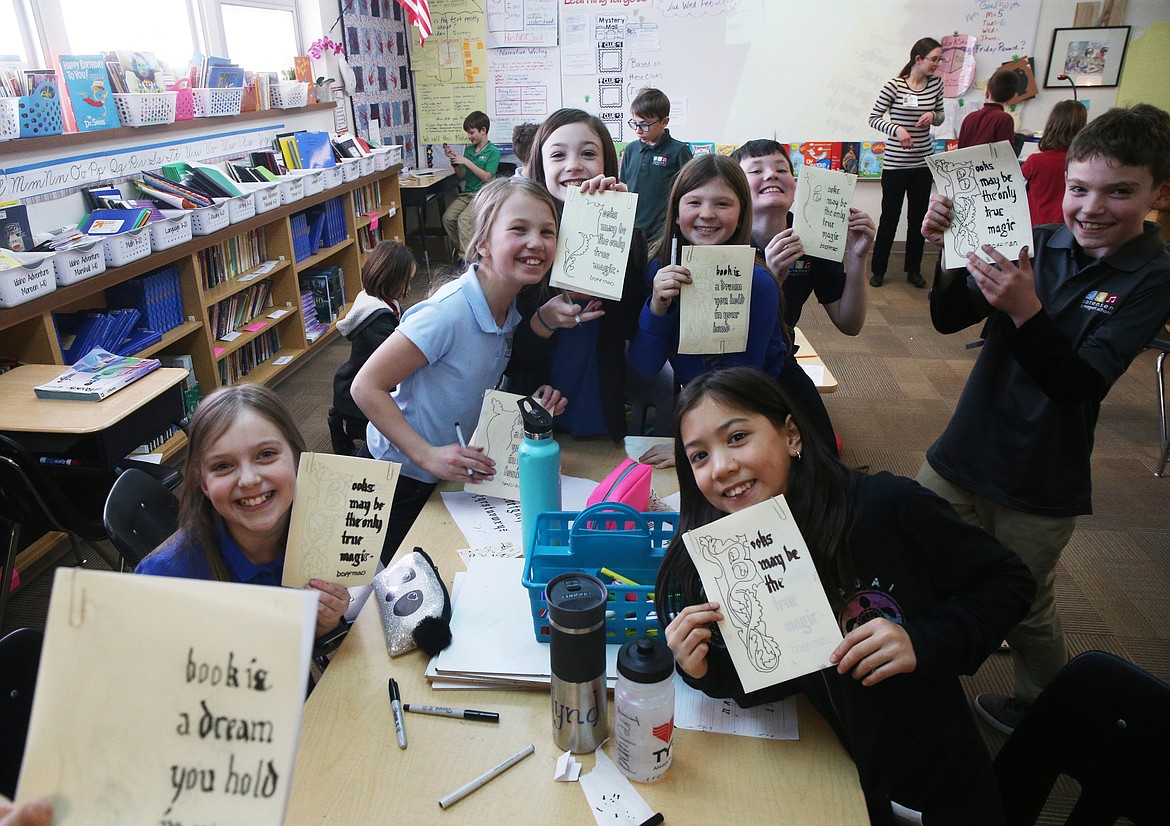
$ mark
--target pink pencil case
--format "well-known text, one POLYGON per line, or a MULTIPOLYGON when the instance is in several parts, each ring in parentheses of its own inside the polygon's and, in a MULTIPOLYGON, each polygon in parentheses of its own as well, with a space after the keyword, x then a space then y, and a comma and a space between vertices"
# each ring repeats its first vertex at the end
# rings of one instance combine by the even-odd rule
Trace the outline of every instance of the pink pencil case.
MULTIPOLYGON (((653 468, 628 458, 610 472, 588 497, 587 504, 592 505, 602 502, 619 502, 627 505, 642 513, 648 508, 653 468)), ((606 529, 615 529, 615 523, 607 523, 606 529)), ((625 529, 631 529, 628 524, 625 529)))

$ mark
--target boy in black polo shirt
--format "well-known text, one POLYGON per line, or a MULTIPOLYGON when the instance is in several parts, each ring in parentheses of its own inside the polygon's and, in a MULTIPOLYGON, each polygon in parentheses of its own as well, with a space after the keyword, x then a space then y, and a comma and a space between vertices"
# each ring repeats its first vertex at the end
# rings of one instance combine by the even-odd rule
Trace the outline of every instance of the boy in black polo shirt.
POLYGON ((669 192, 676 174, 693 157, 688 145, 671 137, 668 129, 670 109, 670 101, 664 93, 655 88, 643 88, 631 103, 629 125, 639 137, 639 141, 627 145, 622 155, 619 176, 631 192, 639 193, 635 222, 651 245, 661 235, 669 192))
MULTIPOLYGON (((956 332, 986 318, 984 344, 947 429, 928 451, 917 480, 948 500, 966 520, 984 527, 1023 558, 1037 580, 1037 595, 1029 614, 1009 636, 1015 675, 1014 696, 979 694, 975 709, 992 727, 1009 734, 1032 702, 1068 658, 1054 598, 1055 566, 1080 514, 1091 513, 1090 457, 1101 400, 1170 314, 1170 258, 1154 224, 1143 220, 1152 207, 1170 202, 1170 114, 1141 103, 1129 109, 1112 108, 1079 133, 1068 150, 1063 205, 1064 224, 1034 227, 1034 251, 1022 250, 1018 265, 986 246, 994 264, 969 254, 966 269, 938 270, 930 299, 933 324, 942 333, 956 332)), ((950 201, 935 194, 923 224, 923 236, 939 245, 952 216, 950 201)))

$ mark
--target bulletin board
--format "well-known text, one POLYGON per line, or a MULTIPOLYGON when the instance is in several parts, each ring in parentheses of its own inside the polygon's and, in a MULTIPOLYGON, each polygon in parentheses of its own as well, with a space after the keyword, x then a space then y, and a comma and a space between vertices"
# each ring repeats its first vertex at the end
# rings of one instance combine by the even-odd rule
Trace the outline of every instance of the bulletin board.
MULTIPOLYGON (((450 89, 417 84, 421 143, 449 141, 466 111, 481 107, 492 119, 491 140, 508 143, 513 122, 539 119, 558 106, 583 108, 602 117, 617 142, 635 139, 626 125, 629 103, 641 87, 656 86, 672 99, 671 132, 682 140, 730 144, 767 136, 781 140, 840 141, 873 138, 867 118, 880 87, 901 69, 914 42, 925 35, 939 39, 956 31, 977 37, 977 79, 986 80, 1001 63, 1032 54, 1042 0, 885 0, 867 3, 854 0, 592 0, 487 0, 482 6, 469 0, 431 0, 432 18, 439 17, 453 35, 426 42, 440 58, 427 61, 412 48, 415 77, 445 60, 456 71, 444 73, 450 89), (435 129, 429 128, 423 97, 434 96, 435 129), (497 36, 504 11, 514 32, 507 41, 497 36), (497 79, 508 84, 507 95, 495 96, 488 87, 497 79), (497 47, 504 44, 540 48, 520 55, 497 47), (556 19, 555 43, 547 32, 552 10, 556 19), (516 97, 522 93, 526 112, 521 118, 516 97), (457 6, 459 12, 443 15, 446 4, 457 6), (461 71, 460 54, 467 55, 467 71, 461 71), (539 21, 540 28, 527 29, 528 21, 539 21), (465 16, 478 9, 478 22, 465 16), (478 83, 466 84, 472 70, 478 83), (530 67, 531 83, 523 82, 530 67), (506 70, 496 65, 508 59, 506 70)), ((443 72, 428 72, 432 85, 443 72)))

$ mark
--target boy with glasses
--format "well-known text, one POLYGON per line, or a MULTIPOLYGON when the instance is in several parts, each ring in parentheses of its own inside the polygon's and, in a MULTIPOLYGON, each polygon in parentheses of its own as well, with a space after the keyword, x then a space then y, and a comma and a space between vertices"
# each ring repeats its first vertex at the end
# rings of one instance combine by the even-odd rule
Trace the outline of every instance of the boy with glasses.
POLYGON ((635 222, 651 243, 661 235, 667 200, 674 178, 682 167, 691 160, 692 154, 687 144, 672 138, 667 127, 669 123, 670 101, 662 91, 654 88, 643 88, 631 103, 629 125, 640 140, 627 145, 622 155, 619 175, 630 191, 639 193, 635 222))

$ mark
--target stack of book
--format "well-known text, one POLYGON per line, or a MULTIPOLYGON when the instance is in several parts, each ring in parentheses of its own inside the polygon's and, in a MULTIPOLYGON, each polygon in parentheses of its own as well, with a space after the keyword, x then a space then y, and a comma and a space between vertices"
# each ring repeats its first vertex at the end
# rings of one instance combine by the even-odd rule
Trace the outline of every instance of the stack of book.
POLYGON ((313 291, 309 289, 301 293, 301 308, 307 340, 312 343, 328 330, 327 324, 322 323, 317 317, 316 302, 313 291))
POLYGON ((226 334, 243 326, 248 322, 260 315, 263 310, 271 306, 272 283, 266 280, 213 305, 208 310, 210 327, 214 330, 216 338, 220 338, 226 334))
POLYGON ((347 240, 348 234, 346 229, 343 196, 339 196, 324 202, 321 206, 325 216, 325 224, 320 243, 325 246, 333 246, 347 240))
POLYGON ((169 266, 143 276, 128 279, 105 290, 106 305, 112 308, 132 308, 137 310, 145 326, 151 330, 163 333, 183 323, 184 318, 178 271, 174 266, 169 266))
POLYGON ((52 381, 34 388, 37 398, 49 399, 99 401, 162 366, 158 359, 142 359, 115 355, 100 348, 96 348, 90 351, 69 369, 52 381))
POLYGON ((161 341, 161 333, 140 323, 141 313, 135 308, 109 310, 96 308, 67 313, 53 313, 54 320, 64 359, 71 362, 78 359, 95 348, 100 348, 115 354, 129 356, 161 341))
MULTIPOLYGON (((323 324, 330 324, 337 319, 345 302, 344 274, 342 268, 337 266, 324 266, 322 267, 311 267, 300 273, 298 277, 302 291, 307 290, 313 297, 316 318, 323 324)), ((310 314, 306 314, 306 326, 310 314)))

